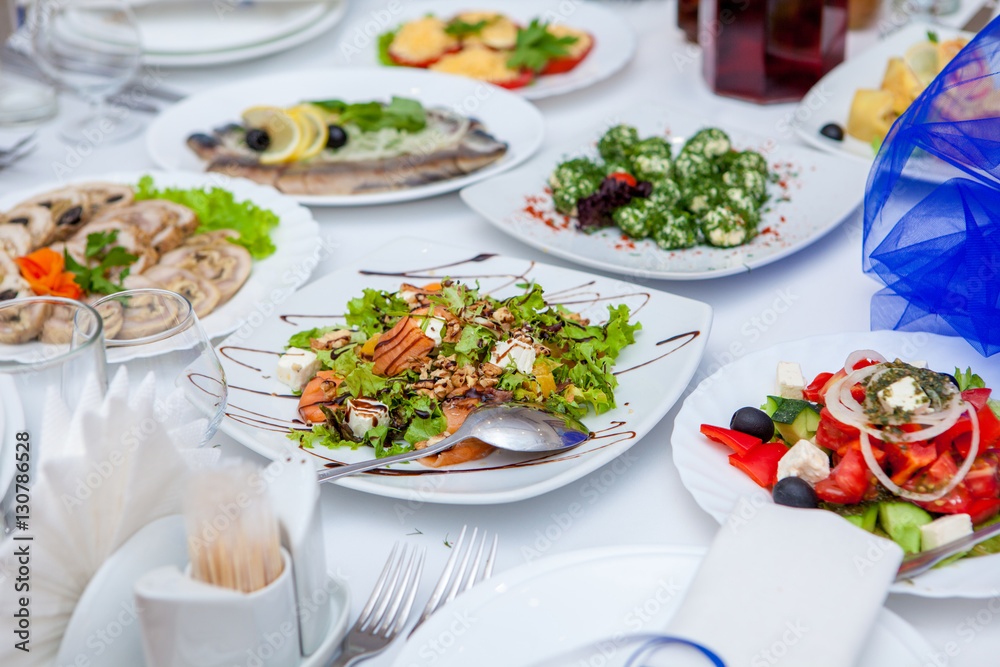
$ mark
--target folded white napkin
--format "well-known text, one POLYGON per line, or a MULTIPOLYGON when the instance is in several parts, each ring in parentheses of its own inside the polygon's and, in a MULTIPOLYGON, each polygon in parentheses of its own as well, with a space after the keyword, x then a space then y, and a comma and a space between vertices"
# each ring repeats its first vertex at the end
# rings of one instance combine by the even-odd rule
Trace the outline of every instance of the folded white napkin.
MULTIPOLYGON (((727 667, 849 667, 855 664, 879 613, 904 554, 895 543, 863 531, 833 513, 817 510, 795 509, 768 503, 758 507, 749 502, 741 503, 720 530, 662 635, 689 640, 709 650, 727 667)), ((576 667, 596 657, 607 667, 640 664, 644 667, 703 667, 720 664, 699 650, 679 644, 657 643, 651 635, 618 636, 545 661, 534 667, 576 667), (641 662, 630 663, 645 645, 641 662)))
MULTIPOLYGON (((17 571, 16 549, 29 544, 31 559, 31 632, 30 653, 15 649, 13 641, 0 642, 0 666, 9 667, 51 664, 76 603, 95 572, 107 558, 141 528, 155 519, 180 512, 181 492, 190 468, 181 449, 188 446, 181 431, 170 433, 155 419, 158 399, 152 373, 137 385, 131 384, 124 367, 115 376, 104 397, 96 383, 89 384, 73 414, 51 392, 47 398, 45 423, 37 449, 39 476, 31 490, 29 529, 14 535, 31 535, 31 542, 6 539, 0 546, 0 581, 17 571)), ((12 619, 17 603, 17 595, 0 595, 0 618, 12 619)), ((203 450, 191 458, 212 458, 213 454, 203 450)))

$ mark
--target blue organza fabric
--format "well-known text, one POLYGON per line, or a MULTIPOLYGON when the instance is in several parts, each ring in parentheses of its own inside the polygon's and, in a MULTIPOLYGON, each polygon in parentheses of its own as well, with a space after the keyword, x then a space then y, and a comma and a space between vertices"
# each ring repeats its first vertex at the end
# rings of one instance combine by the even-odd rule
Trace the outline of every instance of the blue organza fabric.
POLYGON ((867 182, 864 217, 864 269, 886 285, 871 301, 872 329, 918 330, 964 338, 985 357, 1000 352, 1000 18, 985 28, 943 71, 896 122, 883 143, 867 182))

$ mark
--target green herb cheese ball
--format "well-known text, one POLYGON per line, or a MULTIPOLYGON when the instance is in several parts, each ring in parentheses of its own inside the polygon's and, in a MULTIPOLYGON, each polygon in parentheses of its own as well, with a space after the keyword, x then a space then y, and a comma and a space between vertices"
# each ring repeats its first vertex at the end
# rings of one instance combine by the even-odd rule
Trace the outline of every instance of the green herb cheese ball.
POLYGON ((760 154, 749 150, 738 154, 732 161, 731 169, 738 171, 752 171, 757 172, 762 176, 766 176, 768 172, 766 159, 760 154))
POLYGON ((574 218, 578 213, 577 206, 580 199, 590 196, 598 190, 600 183, 600 179, 596 180, 585 178, 577 178, 576 180, 570 181, 562 187, 553 190, 553 202, 557 212, 574 218))
POLYGON ((730 152, 731 146, 731 141, 726 133, 716 128, 706 128, 698 132, 688 140, 682 150, 682 153, 685 152, 702 155, 708 158, 715 158, 725 155, 730 152))
POLYGON ((583 158, 575 158, 560 163, 549 177, 549 186, 555 190, 571 184, 577 184, 582 180, 595 180, 599 183, 604 174, 602 168, 590 160, 583 158))
POLYGON ((651 156, 657 156, 669 159, 672 157, 672 150, 669 141, 662 137, 650 137, 640 141, 633 145, 630 154, 633 158, 640 155, 651 156))
POLYGON ((601 138, 598 143, 598 150, 605 161, 611 162, 626 163, 631 148, 639 142, 638 132, 634 127, 621 124, 609 129, 601 138))
POLYGON ((759 206, 757 200, 748 193, 740 188, 728 188, 723 190, 721 198, 723 204, 739 215, 751 225, 755 228, 759 220, 759 206))
POLYGON ((766 197, 766 181, 764 176, 760 172, 756 171, 730 170, 723 174, 723 184, 729 187, 739 188, 743 190, 756 200, 758 204, 762 204, 766 197))
POLYGON ((697 244, 700 236, 698 226, 688 213, 672 211, 661 216, 661 224, 653 230, 653 238, 661 249, 668 250, 687 248, 697 244))
POLYGON ((681 189, 674 180, 667 178, 653 181, 653 189, 649 199, 654 202, 661 211, 667 211, 676 207, 680 203, 682 196, 681 189))
POLYGON ((674 179, 681 183, 685 183, 713 176, 716 174, 716 165, 708 158, 699 154, 682 152, 675 160, 673 166, 674 179))
POLYGON ((626 161, 609 161, 605 163, 603 170, 603 175, 606 176, 616 173, 625 173, 632 174, 632 166, 626 161))
POLYGON ((701 228, 707 242, 711 245, 719 247, 731 247, 740 245, 750 240, 755 233, 755 229, 741 216, 728 207, 724 206, 717 206, 704 215, 701 221, 701 228))
POLYGON ((637 180, 642 180, 655 181, 670 177, 672 166, 671 160, 667 157, 660 155, 655 155, 639 154, 632 157, 632 172, 637 180))
POLYGON ((658 216, 656 204, 647 198, 635 198, 628 204, 615 209, 612 215, 614 222, 624 233, 633 238, 641 239, 649 235, 652 225, 658 216))
POLYGON ((714 181, 700 180, 692 183, 682 189, 683 200, 688 211, 698 216, 702 215, 719 203, 720 197, 720 189, 714 181))

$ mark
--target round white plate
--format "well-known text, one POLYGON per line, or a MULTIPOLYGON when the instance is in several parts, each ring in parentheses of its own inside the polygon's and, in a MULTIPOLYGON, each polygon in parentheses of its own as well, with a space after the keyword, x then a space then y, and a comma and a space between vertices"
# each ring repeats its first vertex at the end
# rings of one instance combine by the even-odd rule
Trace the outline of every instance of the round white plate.
MULTIPOLYGON (((567 453, 533 460, 529 456, 497 451, 482 460, 435 470, 414 462, 337 480, 339 485, 383 496, 425 502, 457 504, 491 504, 526 499, 568 484, 609 462, 630 448, 664 416, 686 387, 701 358, 711 323, 711 308, 704 303, 610 279, 525 260, 488 254, 415 239, 400 239, 356 263, 316 280, 291 297, 247 337, 234 335, 216 348, 229 382, 228 412, 220 428, 250 449, 273 460, 287 456, 293 444, 285 435, 296 425, 298 398, 276 379, 276 363, 291 334, 316 327, 342 324, 345 304, 368 288, 395 291, 405 282, 422 284, 448 277, 479 285, 482 291, 500 299, 524 293, 522 285, 533 281, 542 286, 551 303, 561 303, 596 322, 606 321, 608 305, 626 304, 643 326, 634 344, 624 349, 615 366, 619 385, 615 394, 617 409, 582 420, 597 436, 567 453)), ((320 448, 303 450, 314 457, 318 467, 371 459, 372 448, 320 448)))
POLYGON ((498 161, 468 175, 417 187, 380 193, 349 195, 287 195, 306 205, 329 206, 379 204, 412 200, 449 192, 502 172, 522 162, 533 154, 542 141, 544 125, 540 112, 529 102, 501 88, 467 79, 407 68, 354 68, 334 70, 314 70, 261 77, 218 88, 192 96, 167 109, 156 118, 147 132, 147 147, 153 160, 164 168, 203 172, 206 165, 186 144, 187 137, 196 132, 209 132, 214 128, 239 120, 243 111, 254 105, 290 106, 304 101, 337 98, 348 102, 387 101, 393 95, 416 99, 426 107, 445 106, 481 121, 489 133, 508 144, 508 152, 498 161))
MULTIPOLYGON (((927 39, 928 31, 936 32, 941 41, 963 36, 971 40, 975 35, 943 26, 918 23, 908 25, 862 53, 839 64, 815 84, 795 110, 791 125, 799 136, 808 144, 823 151, 851 159, 870 168, 877 154, 870 145, 846 134, 846 127, 852 102, 858 89, 879 90, 890 58, 903 56, 911 46, 927 39), (836 141, 820 134, 821 127, 833 122, 845 129, 844 141, 836 141)), ((942 182, 955 175, 955 170, 941 160, 925 155, 916 159, 910 159, 905 173, 912 178, 932 182, 942 182)))
MULTIPOLYGON (((507 667, 511 665, 533 665, 586 644, 624 634, 662 630, 676 610, 702 559, 704 549, 675 547, 631 546, 586 550, 545 558, 501 573, 465 593, 429 618, 412 636, 394 662, 394 667, 430 666, 439 667, 507 667)), ((912 627, 890 611, 881 610, 856 667, 918 667, 931 649, 912 627)))
POLYGON ((223 2, 166 2, 137 6, 135 11, 144 45, 144 62, 149 65, 171 67, 189 67, 215 65, 243 61, 284 51, 316 38, 340 22, 348 8, 348 0, 310 3, 300 2, 284 3, 271 1, 245 3, 227 0, 223 2))
MULTIPOLYGON (((995 364, 988 363, 962 339, 938 336, 919 332, 877 331, 820 336, 778 345, 745 356, 705 379, 685 401, 675 420, 671 441, 674 460, 683 483, 701 507, 720 523, 735 509, 745 503, 771 502, 770 494, 754 483, 746 474, 728 463, 729 449, 710 441, 699 433, 701 423, 728 426, 732 414, 741 407, 762 405, 766 396, 775 392, 775 375, 778 361, 800 362, 807 383, 820 372, 833 372, 842 367, 849 353, 859 349, 873 349, 888 358, 927 362, 929 368, 944 372, 970 367, 982 377, 988 387, 1000 387, 1000 374, 995 364)), ((932 571, 913 580, 894 584, 890 591, 930 597, 959 597, 982 598, 1000 595, 1000 554, 964 560, 932 571)))
MULTIPOLYGON (((864 192, 867 170, 851 162, 833 158, 783 142, 724 128, 737 148, 763 150, 773 145, 766 158, 781 178, 780 184, 768 184, 769 199, 762 214, 759 235, 748 244, 734 248, 716 248, 704 245, 682 250, 662 251, 652 240, 630 241, 615 226, 590 234, 577 230, 574 222, 555 212, 548 189, 548 176, 561 161, 578 155, 597 156, 596 143, 609 124, 603 124, 572 142, 543 152, 516 170, 461 190, 463 201, 501 230, 523 242, 573 262, 611 272, 645 278, 681 280, 696 280, 745 273, 791 254, 819 240, 838 225, 856 208, 864 192)), ((636 127, 641 137, 668 134, 678 151, 686 138, 710 124, 704 119, 676 109, 642 105, 619 114, 612 124, 625 123, 636 127)))
POLYGON ((502 13, 518 23, 526 26, 534 19, 563 24, 589 32, 594 38, 594 46, 585 59, 573 70, 564 74, 540 76, 533 85, 513 90, 527 99, 539 99, 567 93, 590 86, 613 75, 627 65, 634 55, 637 42, 635 33, 624 19, 610 7, 581 0, 506 0, 496 3, 471 3, 466 0, 419 0, 403 3, 395 13, 385 12, 385 19, 376 12, 355 26, 349 26, 344 32, 344 38, 339 47, 342 61, 360 65, 378 65, 377 36, 370 35, 372 25, 377 23, 379 34, 392 30, 406 22, 431 14, 446 20, 461 12, 473 10, 492 10, 502 13), (356 39, 355 35, 369 36, 364 40, 356 39))
POLYGON ((254 262, 250 278, 231 299, 200 320, 206 332, 212 338, 236 331, 254 312, 264 312, 284 299, 307 280, 315 263, 315 254, 320 246, 319 228, 310 211, 273 189, 242 179, 231 178, 220 174, 169 173, 152 170, 147 171, 116 173, 78 178, 65 182, 48 184, 0 197, 0 211, 8 209, 33 195, 79 182, 106 181, 135 185, 145 175, 153 176, 155 187, 204 188, 219 187, 233 193, 237 201, 250 201, 261 208, 269 210, 279 217, 281 223, 271 231, 271 238, 277 250, 269 257, 254 262))
MULTIPOLYGON (((146 664, 142 647, 142 638, 138 616, 142 611, 135 606, 134 583, 146 573, 161 566, 174 565, 183 570, 189 562, 183 516, 171 515, 154 521, 140 529, 120 548, 105 561, 91 579, 73 610, 61 643, 56 665, 96 664, 141 667, 146 664)), ((329 574, 332 584, 324 589, 330 593, 329 603, 334 612, 328 634, 313 654, 300 662, 297 667, 320 667, 328 665, 346 631, 350 613, 349 590, 346 583, 329 574)))

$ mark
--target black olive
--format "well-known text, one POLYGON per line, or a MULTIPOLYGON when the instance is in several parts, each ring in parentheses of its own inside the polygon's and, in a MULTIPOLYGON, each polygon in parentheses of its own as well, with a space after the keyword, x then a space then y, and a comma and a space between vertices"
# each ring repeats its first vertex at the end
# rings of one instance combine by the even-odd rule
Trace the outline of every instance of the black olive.
POLYGON ((82 207, 78 206, 69 209, 61 215, 56 224, 59 226, 74 226, 79 224, 82 220, 82 207))
POLYGON ((835 123, 828 123, 821 128, 820 133, 824 136, 836 141, 842 141, 844 137, 844 131, 842 127, 835 123))
POLYGON ((818 504, 818 497, 814 489, 804 480, 793 475, 779 480, 774 486, 772 492, 773 499, 776 504, 800 508, 816 508, 818 504))
POLYGON ((348 140, 347 134, 342 127, 335 125, 328 125, 328 139, 326 145, 327 148, 337 149, 345 145, 348 140))
POLYGON ((26 217, 18 217, 20 218, 15 218, 8 221, 8 223, 13 224, 27 225, 30 220, 26 217))
POLYGON ((774 424, 770 417, 763 411, 752 407, 744 407, 736 411, 731 420, 730 425, 730 429, 756 437, 765 442, 770 441, 774 434, 774 424))
POLYGON ((108 198, 105 203, 109 203, 107 204, 113 203, 119 201, 123 199, 123 195, 119 194, 118 195, 114 195, 108 198))
POLYGON ((247 130, 245 138, 247 145, 253 150, 259 152, 265 151, 269 147, 271 139, 265 130, 255 129, 247 130))
POLYGON ((0 301, 4 301, 16 298, 17 296, 17 291, 11 289, 0 292, 0 301))

